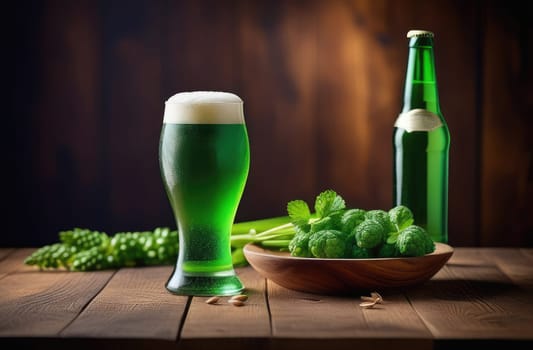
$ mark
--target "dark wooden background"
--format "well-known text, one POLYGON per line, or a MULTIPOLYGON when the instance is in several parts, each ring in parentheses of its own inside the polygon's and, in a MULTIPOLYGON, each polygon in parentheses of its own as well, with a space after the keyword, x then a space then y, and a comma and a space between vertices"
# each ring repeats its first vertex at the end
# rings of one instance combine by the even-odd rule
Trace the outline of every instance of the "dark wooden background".
POLYGON ((284 215, 287 201, 299 198, 311 203, 318 192, 332 187, 353 207, 389 209, 392 204, 392 126, 401 107, 407 54, 406 32, 410 29, 426 29, 435 32, 437 73, 442 109, 451 131, 449 212, 450 244, 457 246, 533 246, 532 32, 527 1, 440 1, 418 0, 394 1, 377 0, 351 1, 134 1, 16 1, 4 7, 6 43, 3 52, 10 101, 7 115, 3 115, 7 158, 3 172, 8 179, 2 208, 6 219, 0 243, 5 246, 34 246, 57 241, 57 231, 77 226, 113 232, 175 225, 160 178, 157 151, 165 99, 177 92, 195 90, 221 90, 234 92, 243 97, 252 155, 249 179, 237 216, 238 221, 284 215))

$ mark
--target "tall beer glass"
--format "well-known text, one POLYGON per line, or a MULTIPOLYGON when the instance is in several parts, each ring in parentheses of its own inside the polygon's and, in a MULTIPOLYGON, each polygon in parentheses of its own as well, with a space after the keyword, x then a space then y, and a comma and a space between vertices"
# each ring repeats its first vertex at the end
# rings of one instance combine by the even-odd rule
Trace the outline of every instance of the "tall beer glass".
POLYGON ((179 93, 169 98, 166 102, 159 148, 159 159, 163 183, 177 223, 179 234, 179 254, 175 268, 165 286, 170 292, 181 295, 230 295, 238 293, 244 288, 233 268, 230 242, 231 230, 239 203, 247 180, 250 159, 249 142, 244 119, 243 102, 237 95, 225 92, 196 91, 179 93))

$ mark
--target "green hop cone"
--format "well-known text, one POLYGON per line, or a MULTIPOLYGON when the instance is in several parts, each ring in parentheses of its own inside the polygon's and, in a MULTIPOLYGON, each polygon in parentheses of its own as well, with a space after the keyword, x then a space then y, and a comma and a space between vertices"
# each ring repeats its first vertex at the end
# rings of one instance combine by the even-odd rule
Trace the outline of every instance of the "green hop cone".
POLYGON ((357 246, 364 248, 374 248, 383 243, 385 235, 385 230, 383 226, 378 221, 371 219, 367 219, 357 226, 355 230, 355 238, 357 246))
POLYGON ((352 245, 350 255, 351 258, 357 259, 361 259, 372 258, 373 254, 372 249, 364 248, 362 248, 356 245, 352 245))
POLYGON ((312 255, 313 256, 319 258, 343 258, 346 253, 346 236, 343 232, 335 230, 324 230, 312 234, 309 239, 309 249, 312 255))
POLYGON ((296 233, 289 243, 288 247, 290 252, 291 256, 302 257, 310 257, 309 244, 309 239, 312 233, 311 232, 307 232, 297 227, 296 229, 296 233))
POLYGON ((70 246, 76 247, 78 251, 88 250, 93 247, 98 247, 106 243, 109 238, 107 234, 103 232, 96 231, 92 231, 88 229, 74 228, 73 230, 63 231, 59 232, 60 242, 70 246))
POLYGON ((132 267, 137 266, 144 256, 143 251, 143 247, 147 238, 151 234, 148 232, 119 232, 112 237, 110 243, 110 249, 114 257, 120 266, 132 267))
POLYGON ((385 233, 391 232, 395 231, 395 228, 390 219, 389 214, 388 212, 380 209, 376 209, 374 210, 370 210, 365 213, 365 219, 369 220, 370 219, 375 221, 382 225, 382 226, 386 232, 385 233))
POLYGON ((431 246, 434 250, 434 245, 427 233, 422 227, 415 225, 411 225, 401 231, 398 237, 396 242, 396 246, 401 256, 420 256, 424 255, 428 252, 432 252, 431 246))
POLYGON ((103 250, 99 247, 93 247, 91 248, 80 252, 74 255, 71 265, 73 271, 85 271, 102 270, 116 267, 115 260, 103 250))
POLYGON ((396 244, 393 244, 385 243, 381 245, 377 251, 377 257, 379 258, 383 258, 396 257, 400 255, 397 248, 396 244))
POLYGON ((24 262, 25 264, 38 266, 38 267, 43 269, 48 268, 57 268, 62 267, 69 268, 69 260, 77 251, 76 247, 67 245, 62 243, 56 243, 44 246, 35 251, 26 258, 24 262))
POLYGON ((359 224, 365 220, 365 210, 361 209, 350 209, 345 211, 341 218, 342 231, 347 233, 351 233, 359 224))
POLYGON ((175 263, 177 259, 179 244, 178 232, 176 230, 172 231, 168 228, 156 228, 151 235, 146 235, 144 238, 142 250, 142 260, 144 265, 166 265, 175 263))

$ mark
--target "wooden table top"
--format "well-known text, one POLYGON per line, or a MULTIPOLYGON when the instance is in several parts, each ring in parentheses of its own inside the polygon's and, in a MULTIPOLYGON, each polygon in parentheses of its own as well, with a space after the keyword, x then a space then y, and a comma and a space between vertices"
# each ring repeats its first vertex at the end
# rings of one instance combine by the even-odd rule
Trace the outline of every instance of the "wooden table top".
POLYGON ((49 345, 55 348, 114 348, 126 346, 130 349, 243 349, 374 349, 379 348, 420 350, 424 349, 463 348, 495 342, 508 348, 532 348, 533 342, 533 248, 464 248, 456 248, 451 259, 431 280, 419 286, 393 292, 381 292, 384 302, 371 309, 360 308, 360 294, 344 297, 309 294, 286 289, 264 279, 250 267, 238 268, 237 272, 245 285, 249 299, 242 308, 227 304, 225 296, 217 305, 206 304, 206 297, 175 296, 166 291, 164 285, 172 270, 171 266, 136 268, 91 272, 41 271, 22 263, 34 249, 0 249, 0 346, 4 349, 27 345, 42 348, 49 345))

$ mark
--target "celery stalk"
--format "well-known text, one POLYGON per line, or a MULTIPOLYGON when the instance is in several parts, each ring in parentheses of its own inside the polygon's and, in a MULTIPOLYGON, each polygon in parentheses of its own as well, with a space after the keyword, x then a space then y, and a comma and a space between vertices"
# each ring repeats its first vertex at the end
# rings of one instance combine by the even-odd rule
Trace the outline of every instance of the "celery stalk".
POLYGON ((243 222, 235 223, 232 228, 231 240, 232 256, 234 266, 244 266, 248 264, 242 251, 243 247, 249 243, 258 243, 264 246, 281 250, 287 250, 289 243, 295 234, 295 229, 288 216, 282 217, 275 217, 243 222))
POLYGON ((291 240, 289 239, 278 239, 274 240, 267 240, 262 242, 262 246, 272 248, 283 248, 288 249, 288 246, 291 240))
POLYGON ((275 217, 242 222, 234 223, 232 227, 232 235, 242 234, 246 234, 252 232, 262 232, 275 227, 285 224, 290 223, 290 218, 287 216, 278 216, 280 217, 275 217))

